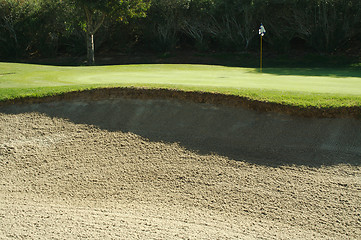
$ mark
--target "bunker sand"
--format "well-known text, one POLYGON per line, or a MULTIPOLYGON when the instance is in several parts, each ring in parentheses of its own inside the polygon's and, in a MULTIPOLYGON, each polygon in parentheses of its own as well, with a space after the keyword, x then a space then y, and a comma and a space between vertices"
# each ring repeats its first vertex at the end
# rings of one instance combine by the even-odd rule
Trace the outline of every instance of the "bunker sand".
POLYGON ((282 114, 255 112, 247 109, 166 99, 131 99, 119 97, 94 101, 77 99, 44 103, 1 106, 0 112, 0 239, 20 238, 35 239, 113 238, 118 239, 279 239, 312 238, 357 239, 361 234, 361 121, 356 119, 323 119, 294 117, 282 114))

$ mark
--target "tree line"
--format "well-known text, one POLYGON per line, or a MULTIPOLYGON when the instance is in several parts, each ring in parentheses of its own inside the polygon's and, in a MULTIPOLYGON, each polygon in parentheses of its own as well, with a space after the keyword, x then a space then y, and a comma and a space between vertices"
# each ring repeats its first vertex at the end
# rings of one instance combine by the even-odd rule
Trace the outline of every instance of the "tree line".
POLYGON ((0 0, 0 58, 47 57, 54 57, 60 54, 67 54, 73 56, 88 54, 88 62, 93 62, 94 52, 100 48, 118 52, 130 52, 138 50, 162 52, 171 51, 177 48, 201 51, 256 51, 259 45, 258 28, 262 22, 267 31, 264 41, 270 51, 287 52, 295 48, 322 53, 331 53, 360 38, 361 30, 361 0, 150 0, 0 0))

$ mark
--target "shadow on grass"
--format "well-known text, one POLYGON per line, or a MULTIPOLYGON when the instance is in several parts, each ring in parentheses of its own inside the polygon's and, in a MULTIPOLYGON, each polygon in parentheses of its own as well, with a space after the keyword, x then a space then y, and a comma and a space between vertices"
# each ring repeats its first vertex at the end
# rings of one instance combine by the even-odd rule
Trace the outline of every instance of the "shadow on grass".
MULTIPOLYGON (((283 75, 318 76, 353 77, 361 77, 361 61, 360 57, 329 55, 306 54, 300 55, 280 55, 269 53, 265 53, 263 59, 263 72, 272 74, 283 75)), ((216 65, 232 67, 241 67, 258 69, 260 61, 258 52, 236 53, 223 52, 207 53, 202 53, 191 51, 178 51, 176 52, 167 52, 163 54, 155 53, 151 52, 138 54, 104 54, 96 55, 96 65, 117 65, 140 64, 195 64, 216 65)), ((23 60, 19 62, 26 63, 59 66, 86 66, 85 57, 59 57, 57 58, 35 59, 23 60)))
POLYGON ((325 165, 348 164, 361 166, 361 121, 354 119, 325 119, 293 117, 274 113, 263 113, 240 108, 186 102, 178 100, 150 99, 127 99, 119 98, 115 99, 92 101, 83 101, 77 100, 47 103, 13 105, 0 107, 0 113, 15 114, 34 112, 45 114, 50 117, 66 119, 77 124, 86 124, 110 131, 132 132, 151 141, 172 143, 176 142, 187 149, 202 154, 210 154, 215 153, 235 160, 270 166, 291 165, 302 165, 314 167, 319 167, 325 165))
POLYGON ((355 77, 361 78, 361 68, 355 68, 344 68, 340 69, 328 68, 263 68, 263 73, 265 73, 277 75, 284 75, 305 76, 324 76, 340 78, 355 77))

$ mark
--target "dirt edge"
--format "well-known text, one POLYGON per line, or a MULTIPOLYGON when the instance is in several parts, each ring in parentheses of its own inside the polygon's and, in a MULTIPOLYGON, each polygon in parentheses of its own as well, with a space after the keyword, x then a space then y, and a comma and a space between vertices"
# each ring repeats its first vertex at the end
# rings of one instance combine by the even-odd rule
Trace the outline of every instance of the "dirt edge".
POLYGON ((116 98, 121 97, 126 98, 149 99, 175 99, 189 102, 200 103, 205 103, 228 106, 235 107, 241 107, 261 112, 272 112, 281 113, 289 115, 310 118, 350 118, 361 119, 361 107, 355 107, 323 108, 310 107, 304 108, 296 106, 283 105, 283 104, 253 100, 245 97, 216 93, 193 91, 185 91, 172 89, 148 88, 122 87, 118 88, 100 88, 62 93, 51 96, 37 97, 26 97, 3 101, 0 101, 0 107, 3 106, 17 104, 30 104, 57 101, 65 101, 78 99, 81 100, 98 100, 116 98))

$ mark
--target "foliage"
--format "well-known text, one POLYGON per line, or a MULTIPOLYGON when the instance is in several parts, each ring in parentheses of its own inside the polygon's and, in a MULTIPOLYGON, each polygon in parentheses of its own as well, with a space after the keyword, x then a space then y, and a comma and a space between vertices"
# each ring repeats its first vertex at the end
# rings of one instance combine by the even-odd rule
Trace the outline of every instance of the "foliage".
POLYGON ((190 0, 156 0, 152 2, 151 7, 148 12, 148 16, 146 24, 145 32, 149 39, 152 44, 152 48, 158 50, 162 51, 166 51, 174 49, 177 44, 179 40, 179 34, 181 30, 183 22, 186 17, 186 11, 189 7, 190 0))
POLYGON ((120 49, 129 51, 140 46, 146 50, 152 49, 157 51, 164 52, 184 47, 205 51, 214 50, 239 51, 257 51, 259 45, 258 28, 261 22, 266 26, 267 33, 264 39, 266 50, 284 53, 292 50, 294 42, 298 42, 299 49, 322 53, 331 53, 344 48, 349 45, 351 40, 361 42, 360 36, 361 32, 361 0, 152 0, 151 4, 148 0, 4 0, 0 0, 0 58, 18 58, 39 56, 50 57, 60 54, 81 55, 85 53, 86 37, 102 31, 93 38, 93 44, 100 47, 102 42, 106 42, 114 49, 120 49))
POLYGON ((103 24, 107 17, 113 18, 117 20, 127 22, 128 18, 139 17, 144 17, 146 11, 148 7, 148 2, 145 0, 68 0, 69 3, 81 9, 83 13, 82 24, 83 29, 86 34, 87 46, 87 54, 88 64, 93 65, 95 62, 94 54, 95 50, 94 41, 94 36, 95 34, 103 24))
POLYGON ((36 1, 2 0, 0 3, 0 27, 1 31, 0 38, 0 55, 12 55, 12 57, 20 56, 25 52, 32 48, 32 44, 33 38, 33 34, 37 28, 35 18, 39 10, 39 6, 36 1))

